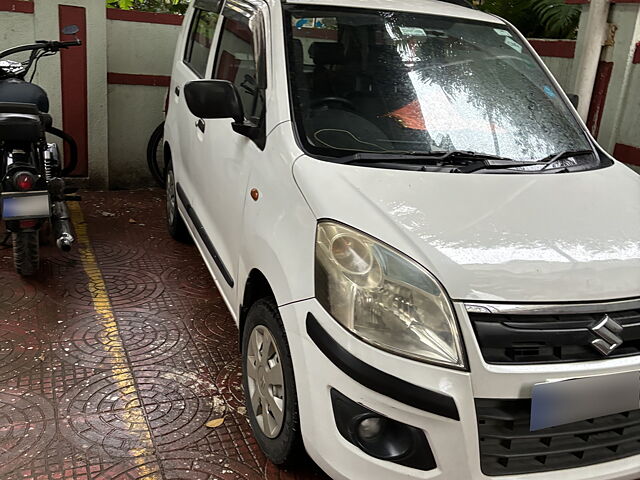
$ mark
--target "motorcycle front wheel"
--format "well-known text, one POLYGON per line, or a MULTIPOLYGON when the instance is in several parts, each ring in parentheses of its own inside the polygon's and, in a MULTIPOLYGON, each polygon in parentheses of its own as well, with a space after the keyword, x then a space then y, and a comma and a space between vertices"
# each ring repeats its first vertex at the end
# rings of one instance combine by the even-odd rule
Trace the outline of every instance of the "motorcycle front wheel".
POLYGON ((12 233, 13 250, 14 258, 14 263, 17 273, 23 276, 29 276, 33 275, 38 271, 39 265, 39 231, 25 231, 23 232, 16 232, 12 233))

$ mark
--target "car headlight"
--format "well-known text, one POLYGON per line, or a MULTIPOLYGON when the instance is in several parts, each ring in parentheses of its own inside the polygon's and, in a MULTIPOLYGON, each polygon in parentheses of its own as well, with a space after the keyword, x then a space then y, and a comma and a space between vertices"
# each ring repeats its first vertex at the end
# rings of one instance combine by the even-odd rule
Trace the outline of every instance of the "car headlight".
POLYGON ((423 361, 462 368, 464 364, 460 335, 452 307, 445 293, 433 276, 418 264, 374 239, 341 224, 325 221, 318 224, 315 259, 315 286, 317 299, 330 314, 348 330, 366 342, 393 353, 423 361))

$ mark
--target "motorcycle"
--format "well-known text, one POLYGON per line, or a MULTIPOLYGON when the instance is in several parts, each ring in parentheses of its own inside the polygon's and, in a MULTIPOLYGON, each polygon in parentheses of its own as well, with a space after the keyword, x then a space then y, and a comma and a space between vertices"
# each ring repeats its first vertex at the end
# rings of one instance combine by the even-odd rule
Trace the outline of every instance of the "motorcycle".
MULTIPOLYGON (((74 191, 67 189, 63 178, 76 168, 78 160, 78 151, 76 143, 72 137, 53 126, 47 93, 39 86, 32 82, 40 59, 57 54, 61 50, 81 45, 81 41, 77 39, 73 41, 41 41, 8 49, 0 53, 0 211, 8 233, 12 238, 15 269, 20 275, 27 276, 35 274, 39 267, 40 230, 49 222, 58 248, 69 252, 74 241, 71 224, 66 201, 79 199, 68 195, 74 191), (64 166, 56 143, 47 143, 47 133, 62 139, 68 145, 69 157, 64 166), (23 52, 30 52, 28 59, 21 62, 6 58, 23 52)), ((64 35, 76 35, 80 29, 73 25, 63 28, 64 35)))

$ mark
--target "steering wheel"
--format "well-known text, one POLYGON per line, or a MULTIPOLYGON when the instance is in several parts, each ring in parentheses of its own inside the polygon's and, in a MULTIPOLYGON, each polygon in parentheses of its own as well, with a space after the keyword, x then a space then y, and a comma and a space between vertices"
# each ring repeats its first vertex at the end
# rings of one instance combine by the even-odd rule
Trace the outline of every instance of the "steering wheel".
POLYGON ((356 110, 355 105, 349 100, 343 97, 333 96, 328 96, 312 101, 310 105, 311 108, 316 108, 323 105, 330 103, 337 103, 342 105, 346 107, 351 110, 356 110))

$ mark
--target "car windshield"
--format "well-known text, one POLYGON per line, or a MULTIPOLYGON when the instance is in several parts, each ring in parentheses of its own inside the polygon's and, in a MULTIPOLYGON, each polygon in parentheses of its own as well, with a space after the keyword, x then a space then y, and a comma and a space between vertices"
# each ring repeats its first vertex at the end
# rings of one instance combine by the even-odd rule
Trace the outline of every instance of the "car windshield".
POLYGON ((401 12, 290 6, 285 9, 292 100, 300 139, 310 153, 334 157, 343 157, 357 153, 422 154, 468 151, 528 162, 552 157, 562 152, 592 150, 589 141, 553 83, 520 39, 506 26, 454 18, 401 12))

